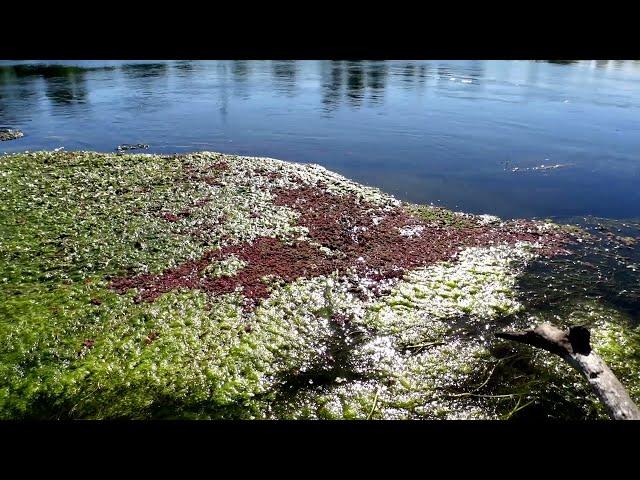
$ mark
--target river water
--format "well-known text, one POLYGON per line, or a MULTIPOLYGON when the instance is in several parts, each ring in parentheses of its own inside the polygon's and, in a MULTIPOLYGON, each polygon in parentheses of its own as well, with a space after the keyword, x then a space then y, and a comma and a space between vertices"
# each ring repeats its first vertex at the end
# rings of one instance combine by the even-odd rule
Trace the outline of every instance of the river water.
POLYGON ((438 205, 473 213, 488 213, 506 217, 553 217, 588 216, 624 218, 640 217, 640 61, 402 61, 0 61, 0 126, 24 130, 24 138, 0 143, 0 152, 58 148, 111 151, 121 144, 149 144, 148 152, 168 153, 204 150, 318 163, 364 184, 376 186, 404 200, 438 205))

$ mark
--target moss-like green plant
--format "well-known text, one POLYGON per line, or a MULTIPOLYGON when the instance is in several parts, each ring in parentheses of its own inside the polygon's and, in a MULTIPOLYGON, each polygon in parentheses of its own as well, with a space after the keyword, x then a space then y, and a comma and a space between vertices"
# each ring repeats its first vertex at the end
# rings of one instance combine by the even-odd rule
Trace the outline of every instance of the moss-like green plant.
MULTIPOLYGON (((278 190, 313 186, 332 196, 342 196, 376 207, 376 215, 398 208, 402 203, 381 191, 357 184, 319 166, 288 163, 272 159, 232 156, 206 152, 176 156, 82 152, 39 152, 0 156, 0 418, 372 418, 513 418, 537 412, 560 417, 596 417, 604 415, 581 379, 560 361, 520 347, 493 341, 492 332, 507 326, 522 326, 531 316, 518 289, 519 275, 539 250, 523 243, 461 250, 452 260, 405 272, 404 278, 381 281, 382 290, 374 294, 370 279, 352 270, 302 277, 288 283, 268 273, 260 277, 269 294, 252 309, 247 309, 242 285, 230 293, 214 295, 198 289, 198 284, 168 290, 150 302, 140 301, 135 288, 118 293, 111 288, 113 278, 160 274, 225 246, 244 245, 264 237, 286 242, 309 239, 309 228, 298 224, 300 212, 274 201, 278 190)), ((575 306, 575 322, 591 322, 595 346, 638 401, 639 336, 630 317, 592 302, 588 307, 575 306)), ((427 225, 464 228, 495 223, 494 219, 469 216, 427 206, 410 206, 410 210, 427 225)), ((204 281, 225 280, 241 274, 249 264, 234 254, 209 262, 199 274, 204 281)), ((345 255, 310 241, 329 258, 345 255)), ((401 229, 399 235, 420 235, 420 225, 401 229)))
POLYGON ((476 226, 478 223, 473 216, 449 210, 445 208, 428 205, 420 205, 410 204, 406 206, 408 212, 424 220, 429 223, 442 226, 453 226, 463 228, 476 226))

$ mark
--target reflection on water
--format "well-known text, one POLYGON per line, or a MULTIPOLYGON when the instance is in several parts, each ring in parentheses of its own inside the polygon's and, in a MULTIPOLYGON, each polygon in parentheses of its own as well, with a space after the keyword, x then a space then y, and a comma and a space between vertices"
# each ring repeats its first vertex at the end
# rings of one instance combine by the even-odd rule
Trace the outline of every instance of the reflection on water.
POLYGON ((342 66, 340 62, 334 62, 330 64, 325 62, 321 64, 322 90, 322 102, 324 106, 324 112, 330 114, 333 110, 337 108, 340 103, 341 98, 344 73, 342 66))
POLYGON ((125 75, 127 77, 134 80, 139 79, 152 78, 166 76, 169 67, 164 63, 145 63, 139 64, 124 64, 121 68, 125 75))
POLYGON ((347 73, 347 100, 350 106, 358 108, 361 105, 362 93, 364 89, 363 74, 363 69, 360 62, 349 62, 347 73))
POLYGON ((181 60, 175 62, 174 67, 178 70, 184 71, 187 72, 193 72, 195 68, 195 65, 193 61, 189 61, 181 60))
POLYGON ((640 217, 640 166, 637 155, 640 150, 640 63, 636 61, 248 61, 179 61, 114 61, 0 62, 0 125, 18 128, 27 133, 23 139, 2 143, 3 151, 53 148, 111 150, 121 143, 148 143, 155 152, 208 150, 273 157, 322 164, 361 182, 374 185, 409 201, 439 204, 461 210, 507 216, 596 215, 602 217, 640 217), (567 168, 532 173, 532 167, 543 165, 572 165, 567 168))
POLYGON ((287 96, 292 97, 296 94, 297 61, 274 61, 272 64, 272 70, 274 90, 278 93, 282 93, 287 96))
MULTIPOLYGON (((372 62, 368 65, 367 72, 367 86, 370 92, 369 97, 371 105, 374 105, 383 103, 386 80, 388 73, 388 67, 386 62, 378 61, 380 62, 372 62)), ((422 69, 427 67, 421 66, 422 69)))
POLYGON ((577 63, 579 61, 575 60, 547 60, 547 62, 554 64, 568 65, 573 63, 577 63))
POLYGON ((85 81, 85 71, 69 71, 61 77, 51 77, 47 79, 46 86, 46 95, 54 106, 59 106, 64 107, 70 104, 82 104, 86 103, 87 91, 85 81))

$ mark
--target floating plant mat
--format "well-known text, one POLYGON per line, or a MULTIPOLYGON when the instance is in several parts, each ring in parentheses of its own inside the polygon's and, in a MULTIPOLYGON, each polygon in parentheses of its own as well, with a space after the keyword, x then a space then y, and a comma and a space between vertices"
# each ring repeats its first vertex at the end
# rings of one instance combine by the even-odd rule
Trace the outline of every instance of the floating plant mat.
POLYGON ((23 132, 20 131, 15 129, 11 129, 6 127, 0 127, 0 141, 5 141, 14 140, 20 138, 24 136, 23 132))
POLYGON ((605 415, 580 377, 549 354, 494 339, 494 332, 548 320, 560 324, 586 323, 592 330, 595 347, 638 401, 640 394, 637 317, 638 279, 637 223, 628 231, 604 231, 530 220, 503 221, 491 216, 473 216, 427 206, 405 204, 382 192, 356 183, 316 165, 289 163, 271 159, 204 153, 170 156, 84 152, 40 152, 0 156, 0 418, 514 418, 525 416, 596 419, 605 415), (582 270, 594 267, 603 283, 586 279, 582 270))

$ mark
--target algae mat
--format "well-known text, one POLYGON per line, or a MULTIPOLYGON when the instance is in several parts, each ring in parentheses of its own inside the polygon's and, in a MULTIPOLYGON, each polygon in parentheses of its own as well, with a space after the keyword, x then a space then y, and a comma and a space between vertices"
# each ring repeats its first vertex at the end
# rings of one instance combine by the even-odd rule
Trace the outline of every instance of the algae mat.
MULTIPOLYGON (((83 152, 39 152, 0 156, 0 418, 192 418, 217 419, 292 418, 511 418, 529 414, 570 418, 599 418, 604 413, 577 374, 549 355, 493 339, 496 329, 535 323, 550 316, 529 300, 538 293, 521 288, 528 271, 542 259, 571 259, 576 245, 589 243, 589 233, 549 222, 466 215, 428 206, 408 205, 380 191, 353 182, 320 166, 205 152, 169 156, 83 152)), ((631 313, 589 296, 574 301, 569 322, 587 323, 594 333, 595 345, 638 400, 639 335, 631 313)))

